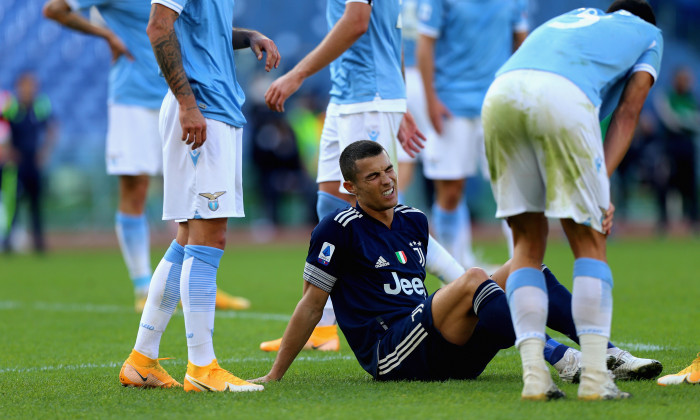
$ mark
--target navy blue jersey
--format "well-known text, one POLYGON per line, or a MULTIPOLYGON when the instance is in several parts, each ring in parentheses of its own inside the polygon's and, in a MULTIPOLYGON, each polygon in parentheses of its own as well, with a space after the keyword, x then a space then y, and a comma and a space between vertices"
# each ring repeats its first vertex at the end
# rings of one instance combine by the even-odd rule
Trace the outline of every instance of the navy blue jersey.
POLYGON ((368 215, 359 206, 339 209, 325 217, 313 231, 303 276, 306 281, 330 293, 338 323, 356 357, 364 369, 370 372, 373 353, 380 338, 394 322, 409 315, 419 304, 427 299, 428 293, 424 285, 425 275, 425 259, 428 241, 428 222, 426 216, 419 210, 403 205, 396 206, 391 228, 368 215))

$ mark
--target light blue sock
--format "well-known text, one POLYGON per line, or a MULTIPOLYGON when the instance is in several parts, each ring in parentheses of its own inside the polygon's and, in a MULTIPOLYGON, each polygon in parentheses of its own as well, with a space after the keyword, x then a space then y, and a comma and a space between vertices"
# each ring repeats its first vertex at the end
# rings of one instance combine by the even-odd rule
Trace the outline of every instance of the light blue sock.
POLYGON ((211 247, 198 245, 186 245, 183 266, 180 282, 180 289, 183 305, 189 360, 197 366, 207 366, 215 357, 212 336, 213 336, 216 293, 216 275, 220 260, 223 254, 223 250, 211 247))
POLYGON ((180 300, 180 281, 183 261, 185 254, 184 247, 173 240, 163 259, 172 264, 168 273, 162 298, 159 307, 161 311, 172 313, 175 309, 180 300))
POLYGON ((451 255, 461 264, 466 267, 472 266, 472 261, 464 261, 464 233, 465 229, 463 216, 460 212, 459 207, 454 210, 450 211, 444 209, 435 203, 432 208, 432 214, 433 228, 437 241, 442 244, 449 254, 451 255))
POLYGON ((115 219, 115 227, 120 248, 130 277, 137 295, 146 295, 152 274, 150 260, 150 239, 148 223, 145 214, 134 216, 117 212, 115 219))
POLYGON ((457 231, 461 237, 460 243, 461 241, 462 252, 461 257, 466 268, 478 264, 472 248, 472 237, 470 213, 465 196, 459 203, 456 209, 458 216, 458 222, 457 231))
POLYGON ((180 299, 180 280, 184 255, 184 248, 175 241, 173 241, 154 272, 148 293, 148 298, 142 314, 136 341, 134 349, 152 359, 158 358, 160 340, 180 299))
POLYGON ((344 200, 325 192, 319 191, 317 193, 317 215, 320 221, 327 215, 339 208, 344 208, 349 206, 350 204, 344 200))

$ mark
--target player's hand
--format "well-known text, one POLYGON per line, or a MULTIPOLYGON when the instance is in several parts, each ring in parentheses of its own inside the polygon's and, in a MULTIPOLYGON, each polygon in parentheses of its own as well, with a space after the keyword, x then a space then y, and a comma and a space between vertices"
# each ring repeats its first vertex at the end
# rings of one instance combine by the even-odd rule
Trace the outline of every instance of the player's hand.
POLYGON ((256 383, 266 383, 280 380, 272 378, 269 374, 267 375, 253 379, 248 379, 247 382, 256 383))
POLYGON ((181 106, 180 109, 180 122, 182 130, 182 135, 181 139, 188 145, 192 144, 192 151, 202 146, 207 137, 206 132, 206 121, 195 102, 193 105, 181 106))
POLYGON ((284 112, 284 103, 289 97, 299 89, 304 79, 293 70, 274 81, 266 92, 264 98, 268 108, 274 111, 280 112, 284 112))
POLYGON ((123 55, 128 59, 132 61, 135 59, 126 46, 119 37, 113 34, 107 38, 107 41, 111 51, 112 55, 112 61, 116 62, 119 57, 123 55))
POLYGON ((610 206, 606 212, 605 211, 605 216, 602 223, 602 228, 605 235, 609 235, 613 226, 613 216, 615 211, 615 207, 611 201, 610 206))
POLYGON ((428 101, 428 111, 431 122, 437 134, 442 134, 443 128, 443 123, 444 119, 453 117, 451 113, 443 103, 436 97, 433 99, 428 101))
POLYGON ((263 52, 266 52, 265 69, 268 73, 273 68, 278 68, 281 58, 280 54, 277 47, 273 41, 265 36, 255 31, 250 38, 250 47, 259 61, 263 59, 263 52))
POLYGON ((415 157, 424 147, 423 143, 426 139, 423 133, 419 130, 415 121, 410 113, 406 111, 401 121, 398 134, 398 139, 402 147, 411 158, 415 157))

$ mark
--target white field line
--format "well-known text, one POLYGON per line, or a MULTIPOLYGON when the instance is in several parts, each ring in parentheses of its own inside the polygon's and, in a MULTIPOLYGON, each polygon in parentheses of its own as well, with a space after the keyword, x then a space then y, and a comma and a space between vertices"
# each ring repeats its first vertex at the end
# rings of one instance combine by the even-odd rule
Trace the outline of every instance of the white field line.
MULTIPOLYGON (((73 371, 89 369, 115 369, 120 368, 123 362, 110 362, 101 364, 89 363, 70 365, 62 365, 64 364, 21 368, 23 367, 4 368, 0 368, 0 374, 13 373, 21 374, 26 373, 55 371, 59 370, 64 371, 73 371)), ((294 361, 309 362, 328 362, 342 360, 355 360, 354 356, 337 354, 335 355, 320 355, 316 357, 306 356, 297 357, 294 361)), ((254 362, 271 363, 274 359, 273 355, 266 357, 262 356, 258 357, 229 358, 217 359, 223 364, 248 363, 254 362)), ((167 369, 172 362, 164 362, 167 369)), ((185 362, 180 363, 184 366, 185 362)))
MULTIPOLYGON (((72 304, 41 302, 25 303, 10 301, 0 301, 0 311, 5 310, 11 310, 26 309, 51 312, 71 312, 94 313, 134 313, 133 308, 129 306, 113 305, 85 304, 72 304)), ((244 311, 217 311, 216 316, 220 318, 239 319, 249 319, 271 321, 289 322, 290 315, 267 313, 263 313, 244 311)), ((175 313, 182 316, 182 311, 178 309, 175 313)))

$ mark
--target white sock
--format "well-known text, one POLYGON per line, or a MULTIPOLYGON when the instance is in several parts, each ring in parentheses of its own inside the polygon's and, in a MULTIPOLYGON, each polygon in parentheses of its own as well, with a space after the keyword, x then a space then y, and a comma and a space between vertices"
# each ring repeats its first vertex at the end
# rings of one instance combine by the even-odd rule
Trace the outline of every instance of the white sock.
POLYGON ((607 371, 607 365, 606 361, 607 357, 607 352, 608 338, 600 335, 588 334, 579 335, 581 351, 581 365, 582 369, 589 369, 597 371, 607 371))
POLYGON ((529 338, 520 342, 517 346, 519 352, 520 352, 523 368, 536 366, 537 367, 542 367, 546 368, 543 351, 544 350, 545 342, 538 338, 529 338))
POLYGON ((216 275, 220 259, 223 254, 223 250, 211 247, 198 245, 186 245, 185 250, 185 257, 183 263, 180 286, 188 347, 188 360, 196 366, 207 366, 216 358, 214 353, 213 342, 216 290, 216 275))
POLYGON ((336 318, 330 296, 329 296, 323 310, 323 314, 321 319, 317 325, 319 327, 335 325, 336 323, 336 318))
POLYGON ((159 354, 159 346, 162 335, 180 299, 180 278, 184 253, 184 248, 174 241, 173 242, 153 274, 148 293, 148 298, 142 314, 134 349, 152 359, 157 359, 159 354))
POLYGON ((572 314, 576 327, 577 335, 590 334, 601 335, 605 337, 609 337, 611 324, 612 312, 612 291, 609 284, 597 278, 581 276, 576 276, 573 281, 572 304, 572 314))
POLYGON ((536 338, 544 342, 545 340, 545 329, 547 316, 548 302, 548 295, 538 287, 525 286, 517 289, 510 294, 509 305, 516 335, 516 346, 525 339, 532 338, 536 338))

